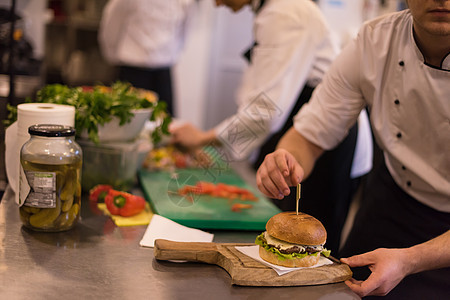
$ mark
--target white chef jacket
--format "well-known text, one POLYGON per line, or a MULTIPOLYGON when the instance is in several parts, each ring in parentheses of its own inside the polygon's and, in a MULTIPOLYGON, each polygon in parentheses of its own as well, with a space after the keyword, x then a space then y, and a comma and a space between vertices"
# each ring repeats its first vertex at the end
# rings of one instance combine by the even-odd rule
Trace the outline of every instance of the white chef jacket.
MULTIPOLYGON (((247 158, 252 151, 261 145, 269 135, 281 129, 305 84, 315 87, 319 83, 338 52, 338 47, 332 40, 328 26, 317 5, 310 0, 266 0, 264 5, 255 16, 253 28, 256 45, 252 50, 251 63, 245 71, 242 80, 237 96, 238 112, 225 120, 215 127, 216 135, 233 159, 240 159, 247 158)), ((260 7, 257 0, 251 4, 254 10, 260 7)))
POLYGON ((108 62, 114 65, 119 65, 154 68, 172 66, 177 60, 183 47, 188 18, 192 11, 194 0, 110 0, 104 8, 100 25, 98 38, 102 54, 108 62))
POLYGON ((349 45, 336 60, 321 85, 317 87, 311 101, 303 107, 294 119, 294 128, 309 140, 325 149, 330 149, 340 142, 356 119, 362 108, 369 105, 371 124, 377 142, 383 151, 387 167, 397 184, 407 193, 419 201, 439 211, 450 212, 450 59, 449 55, 443 60, 441 68, 435 68, 424 63, 424 59, 414 40, 411 15, 409 9, 370 21, 362 27, 356 40, 349 45))

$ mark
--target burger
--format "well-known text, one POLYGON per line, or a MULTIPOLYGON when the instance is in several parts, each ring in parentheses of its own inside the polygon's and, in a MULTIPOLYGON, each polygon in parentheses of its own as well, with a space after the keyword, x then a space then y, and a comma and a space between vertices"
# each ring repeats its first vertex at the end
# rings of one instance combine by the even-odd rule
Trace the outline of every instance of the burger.
POLYGON ((272 264, 289 267, 311 267, 318 263, 321 254, 328 257, 330 255, 330 251, 324 248, 327 236, 327 232, 321 222, 315 218, 305 213, 287 212, 282 212, 270 218, 266 225, 266 231, 262 233, 257 237, 255 242, 259 247, 259 254, 262 259, 272 264))

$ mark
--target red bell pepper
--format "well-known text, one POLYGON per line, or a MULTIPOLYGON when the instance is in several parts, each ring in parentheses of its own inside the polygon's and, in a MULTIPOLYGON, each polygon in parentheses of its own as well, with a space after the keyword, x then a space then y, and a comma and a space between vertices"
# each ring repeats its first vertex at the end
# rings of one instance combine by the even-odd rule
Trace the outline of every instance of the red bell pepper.
POLYGON ((249 209, 253 207, 253 205, 249 204, 240 203, 236 203, 232 205, 231 210, 234 212, 241 212, 243 208, 244 209, 249 209))
POLYGON ((236 199, 254 201, 258 201, 258 198, 250 191, 244 188, 241 188, 237 186, 220 183, 216 184, 202 181, 198 181, 195 186, 186 185, 178 189, 178 194, 183 196, 191 194, 206 195, 210 195, 216 197, 226 198, 232 200, 236 199))
POLYGON ((89 194, 89 199, 90 201, 99 202, 104 202, 104 199, 107 194, 108 194, 109 190, 113 189, 114 188, 110 185, 104 184, 99 184, 90 189, 89 194))
POLYGON ((105 198, 105 203, 107 208, 111 214, 115 215, 119 215, 125 217, 132 216, 137 214, 144 210, 145 206, 145 198, 131 194, 126 192, 118 191, 111 189, 108 193, 105 198))

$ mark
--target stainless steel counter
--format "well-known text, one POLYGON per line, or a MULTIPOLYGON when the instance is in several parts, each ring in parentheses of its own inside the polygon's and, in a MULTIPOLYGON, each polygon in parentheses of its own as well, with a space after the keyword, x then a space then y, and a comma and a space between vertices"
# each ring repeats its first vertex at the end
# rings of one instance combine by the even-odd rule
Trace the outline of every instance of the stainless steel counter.
MULTIPOLYGON (((154 260, 153 249, 138 246, 147 226, 123 227, 116 227, 111 220, 89 205, 89 201, 85 197, 82 201, 81 220, 72 230, 60 233, 41 233, 28 230, 21 226, 18 210, 11 191, 7 190, 0 205, 0 299, 177 299, 323 299, 360 299, 342 283, 317 286, 272 288, 266 287, 250 287, 232 286, 230 278, 226 271, 217 266, 197 263, 176 263, 154 260)), ((214 242, 253 242, 257 232, 215 231, 214 242)))

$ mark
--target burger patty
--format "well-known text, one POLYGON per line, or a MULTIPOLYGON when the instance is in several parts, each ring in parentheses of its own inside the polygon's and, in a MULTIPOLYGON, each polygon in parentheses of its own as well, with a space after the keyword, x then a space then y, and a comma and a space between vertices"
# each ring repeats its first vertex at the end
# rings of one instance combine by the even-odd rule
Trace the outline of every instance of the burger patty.
POLYGON ((303 254, 304 253, 312 254, 318 252, 320 252, 312 247, 306 246, 302 247, 294 246, 290 248, 284 249, 280 249, 280 248, 270 244, 268 245, 278 249, 280 252, 281 253, 286 254, 299 253, 303 254))
POLYGON ((278 245, 276 245, 269 243, 265 237, 266 236, 263 237, 268 246, 278 249, 279 252, 285 254, 299 253, 301 254, 305 253, 312 254, 317 252, 321 252, 321 249, 316 248, 318 247, 303 245, 305 246, 300 246, 294 245, 291 247, 287 248, 283 248, 278 245))

